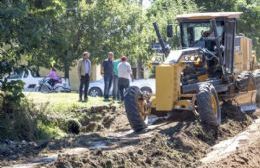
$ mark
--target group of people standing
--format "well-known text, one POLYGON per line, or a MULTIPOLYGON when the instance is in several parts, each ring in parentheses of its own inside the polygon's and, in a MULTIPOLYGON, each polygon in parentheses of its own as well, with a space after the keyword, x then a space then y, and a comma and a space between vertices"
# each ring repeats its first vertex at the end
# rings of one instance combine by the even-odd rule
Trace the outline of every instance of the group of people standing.
MULTIPOLYGON (((119 59, 114 59, 114 53, 112 52, 108 52, 107 59, 104 60, 102 64, 102 70, 101 72, 104 78, 104 99, 105 101, 109 101, 111 87, 113 84, 113 88, 112 95, 114 100, 119 100, 123 101, 124 99, 124 92, 129 86, 132 73, 131 65, 127 62, 127 57, 123 56, 119 59)), ((78 65, 78 75, 80 80, 79 95, 79 101, 87 101, 88 99, 88 89, 91 71, 91 62, 89 58, 90 54, 90 53, 86 51, 86 52, 83 53, 83 59, 79 60, 78 65), (84 95, 83 92, 83 87, 84 89, 84 95)))

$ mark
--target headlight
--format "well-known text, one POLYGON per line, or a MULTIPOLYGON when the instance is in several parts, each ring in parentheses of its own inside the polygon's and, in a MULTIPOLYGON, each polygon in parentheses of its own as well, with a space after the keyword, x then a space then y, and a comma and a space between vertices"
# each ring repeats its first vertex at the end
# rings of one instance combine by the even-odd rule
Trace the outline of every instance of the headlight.
POLYGON ((194 61, 195 59, 194 55, 193 57, 192 55, 190 58, 190 61, 194 61))

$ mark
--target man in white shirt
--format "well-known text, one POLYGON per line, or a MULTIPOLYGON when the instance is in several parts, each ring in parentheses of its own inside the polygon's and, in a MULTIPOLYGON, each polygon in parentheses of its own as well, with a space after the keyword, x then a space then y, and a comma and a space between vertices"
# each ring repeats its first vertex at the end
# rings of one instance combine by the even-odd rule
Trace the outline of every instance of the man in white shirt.
POLYGON ((125 100, 124 99, 124 91, 129 87, 130 83, 130 81, 132 73, 131 65, 127 62, 127 58, 126 56, 122 56, 121 58, 121 62, 118 65, 118 86, 120 94, 121 101, 125 100))

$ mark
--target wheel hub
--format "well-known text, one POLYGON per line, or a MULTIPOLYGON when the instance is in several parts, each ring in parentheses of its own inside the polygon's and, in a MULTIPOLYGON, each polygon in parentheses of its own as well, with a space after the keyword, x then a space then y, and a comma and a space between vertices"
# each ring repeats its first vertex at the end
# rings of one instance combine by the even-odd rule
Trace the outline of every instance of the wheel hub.
POLYGON ((149 113, 149 107, 148 98, 147 98, 143 95, 141 95, 138 99, 138 103, 137 101, 138 106, 138 110, 143 120, 146 118, 149 113))
POLYGON ((98 94, 96 90, 92 90, 90 94, 92 95, 90 96, 96 97, 98 94))
POLYGON ((217 102, 214 96, 215 95, 211 95, 211 103, 212 109, 215 115, 217 115, 217 110, 218 106, 217 108, 217 102))

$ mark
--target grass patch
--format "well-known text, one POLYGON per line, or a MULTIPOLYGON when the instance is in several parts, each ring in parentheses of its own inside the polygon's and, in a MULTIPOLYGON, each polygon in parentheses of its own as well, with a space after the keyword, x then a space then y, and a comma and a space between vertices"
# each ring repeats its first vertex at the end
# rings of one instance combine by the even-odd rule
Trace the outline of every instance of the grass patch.
MULTIPOLYGON (((90 108, 94 106, 108 106, 113 103, 115 106, 115 103, 111 102, 104 102, 102 98, 98 97, 89 97, 89 102, 78 102, 78 93, 51 93, 47 94, 41 93, 30 93, 24 93, 26 97, 22 99, 21 103, 11 103, 10 109, 12 109, 12 112, 7 113, 0 112, 0 139, 27 140, 36 140, 45 139, 60 138, 66 136, 68 132, 73 132, 78 131, 80 127, 68 121, 72 120, 76 122, 84 123, 89 122, 93 119, 93 116, 97 118, 100 114, 98 110, 97 113, 90 112, 92 113, 85 112, 90 108), (88 116, 91 114, 92 118, 88 116)), ((104 116, 100 116, 101 118, 104 116)))
POLYGON ((115 105, 119 104, 111 102, 104 102, 102 97, 89 97, 88 102, 78 102, 78 93, 36 93, 32 92, 28 93, 25 93, 26 97, 30 103, 32 103, 37 112, 36 111, 37 119, 37 128, 38 130, 37 135, 37 139, 41 139, 60 138, 66 136, 66 132, 68 132, 67 123, 69 120, 74 119, 78 121, 85 121, 84 119, 89 115, 84 112, 79 112, 79 109, 88 109, 94 106, 108 106, 112 103, 115 105))
POLYGON ((73 110, 85 108, 89 108, 93 106, 109 105, 110 102, 104 102, 102 97, 89 97, 89 101, 87 102, 78 102, 78 94, 76 93, 50 93, 46 94, 42 93, 35 93, 31 92, 33 93, 26 93, 26 97, 30 100, 29 101, 33 102, 40 111, 45 111, 43 112, 47 115, 51 115, 54 117, 66 117, 64 118, 78 117, 78 114, 73 113, 73 110))
POLYGON ((46 124, 41 121, 38 121, 37 124, 37 134, 36 138, 39 139, 49 139, 53 138, 58 139, 63 137, 67 134, 57 126, 53 124, 46 124))

